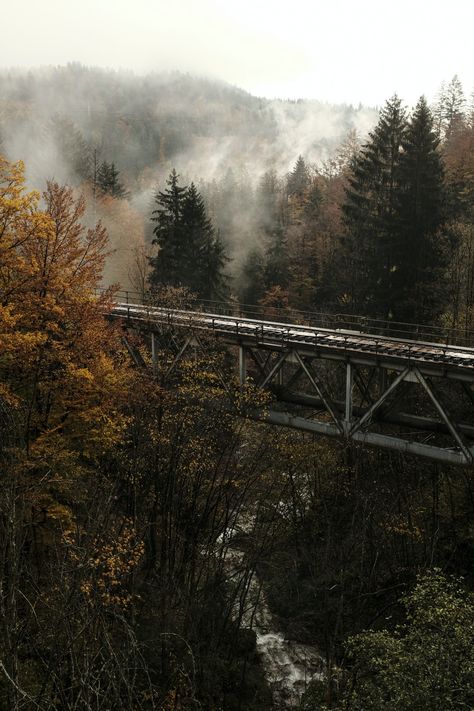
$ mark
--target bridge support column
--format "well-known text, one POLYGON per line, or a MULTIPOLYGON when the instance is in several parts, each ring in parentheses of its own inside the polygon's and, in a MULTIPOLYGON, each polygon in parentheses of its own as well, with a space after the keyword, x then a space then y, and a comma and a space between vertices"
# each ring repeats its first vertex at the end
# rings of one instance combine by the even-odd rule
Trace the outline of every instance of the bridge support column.
POLYGON ((284 383, 284 372, 283 374, 284 363, 282 363, 281 367, 278 372, 277 375, 277 385, 280 387, 282 387, 284 383))
POLYGON ((352 425, 352 412, 353 402, 352 398, 353 384, 353 370, 352 366, 349 361, 346 365, 346 382, 345 405, 345 415, 343 425, 343 429, 345 437, 349 437, 352 425))
POLYGON ((245 348, 241 344, 239 347, 239 380, 240 386, 244 386, 246 381, 247 373, 247 356, 245 348))
POLYGON ((152 361, 152 365, 153 375, 156 376, 157 372, 157 350, 156 337, 154 332, 152 332, 151 335, 151 347, 152 361))

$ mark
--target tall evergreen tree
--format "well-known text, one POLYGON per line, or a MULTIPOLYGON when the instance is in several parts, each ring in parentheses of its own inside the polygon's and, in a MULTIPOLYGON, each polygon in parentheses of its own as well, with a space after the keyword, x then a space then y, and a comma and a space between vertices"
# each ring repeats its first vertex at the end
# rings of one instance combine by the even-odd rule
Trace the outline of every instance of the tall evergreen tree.
POLYGON ((87 180, 91 178, 92 168, 92 150, 85 140, 80 130, 75 126, 73 122, 64 116, 56 115, 51 119, 50 130, 61 157, 68 165, 76 176, 81 180, 87 180))
POLYGON ((289 281, 289 258, 287 242, 284 235, 283 230, 279 229, 269 239, 265 254, 265 260, 264 281, 267 289, 273 286, 280 286, 287 289, 289 281))
POLYGON ((442 223, 444 202, 443 171, 438 149, 439 140, 435 131, 433 117, 424 98, 420 99, 408 123, 399 98, 393 97, 385 106, 370 139, 353 162, 351 175, 343 207, 346 233, 343 254, 346 263, 339 267, 346 276, 346 291, 344 295, 350 309, 359 313, 392 320, 430 322, 435 319, 441 309, 443 258, 444 247, 439 236, 439 229, 442 223))
POLYGON ((445 132, 448 137, 452 132, 457 130, 462 125, 464 117, 464 111, 466 107, 466 102, 463 87, 459 78, 456 74, 446 87, 442 103, 442 109, 443 121, 445 132))
POLYGON ((442 80, 442 82, 436 96, 436 99, 432 107, 432 113, 434 125, 436 131, 439 136, 443 135, 444 116, 446 96, 446 82, 442 80))
POLYGON ((188 187, 179 185, 177 172, 173 170, 168 179, 166 191, 158 192, 155 198, 157 206, 152 215, 152 221, 156 223, 153 232, 155 236, 153 243, 160 247, 158 255, 151 259, 152 270, 149 281, 152 286, 167 284, 174 286, 186 286, 200 297, 206 299, 222 297, 225 290, 224 268, 227 260, 223 246, 207 215, 203 199, 193 183, 188 187))
POLYGON ((435 131, 433 118, 425 98, 421 97, 413 113, 403 139, 399 170, 398 225, 398 258, 393 271, 392 311, 394 319, 424 322, 430 322, 435 318, 441 305, 442 289, 443 248, 440 242, 439 229, 442 223, 444 202, 443 169, 438 149, 439 140, 435 131))
POLYGON ((279 207, 281 188, 276 172, 272 169, 264 173, 260 180, 256 193, 256 218, 257 226, 266 234, 272 234, 278 227, 281 223, 280 205, 279 207))
POLYGON ((287 185, 287 191, 289 196, 294 195, 302 196, 310 182, 309 170, 302 156, 300 154, 293 169, 288 176, 287 185))
POLYGON ((349 310, 372 316, 387 318, 392 315, 392 285, 394 269, 397 262, 398 234, 398 216, 397 211, 400 182, 400 160, 402 145, 407 126, 406 113, 399 98, 395 94, 382 109, 376 128, 369 134, 369 140, 354 159, 343 206, 345 226, 344 249, 344 264, 339 267, 345 276, 343 298, 349 310))
POLYGON ((240 300, 243 305, 256 305, 264 295, 265 291, 265 265, 263 253, 257 246, 250 250, 242 267, 242 273, 240 293, 240 300))
POLYGON ((110 163, 103 161, 99 167, 95 176, 96 186, 103 195, 109 195, 115 198, 122 199, 127 198, 127 192, 124 187, 119 178, 119 172, 116 168, 114 162, 110 163))
POLYGON ((150 275, 150 282, 152 286, 167 284, 174 286, 182 285, 182 258, 185 251, 185 244, 182 215, 184 198, 186 187, 179 186, 178 182, 179 174, 173 169, 166 183, 167 186, 164 191, 159 191, 155 197, 157 208, 153 211, 151 219, 155 224, 153 231, 154 236, 153 243, 159 246, 159 254, 151 260, 152 271, 150 275))
POLYGON ((194 292, 202 298, 209 299, 222 295, 224 284, 223 272, 226 261, 224 249, 219 236, 215 231, 211 222, 207 215, 203 199, 192 182, 184 194, 182 208, 182 228, 185 243, 181 271, 181 280, 194 292))

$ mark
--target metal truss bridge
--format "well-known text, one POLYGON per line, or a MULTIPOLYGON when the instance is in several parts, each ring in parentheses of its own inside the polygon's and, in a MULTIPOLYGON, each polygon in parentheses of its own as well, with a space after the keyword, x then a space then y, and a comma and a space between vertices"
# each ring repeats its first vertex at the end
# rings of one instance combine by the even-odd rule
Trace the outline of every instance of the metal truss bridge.
POLYGON ((327 325, 287 323, 218 312, 216 307, 204 311, 169 308, 122 302, 117 302, 108 317, 122 320, 124 327, 139 330, 150 339, 153 363, 156 363, 160 337, 171 330, 178 340, 175 356, 175 364, 190 346, 194 347, 210 336, 225 344, 233 354, 241 385, 251 381, 258 387, 270 390, 273 396, 270 408, 256 417, 273 424, 403 452, 457 465, 471 465, 474 461, 474 348, 455 344, 460 341, 439 331, 422 332, 418 326, 406 326, 408 333, 392 324, 388 334, 382 332, 381 322, 349 319, 327 325))

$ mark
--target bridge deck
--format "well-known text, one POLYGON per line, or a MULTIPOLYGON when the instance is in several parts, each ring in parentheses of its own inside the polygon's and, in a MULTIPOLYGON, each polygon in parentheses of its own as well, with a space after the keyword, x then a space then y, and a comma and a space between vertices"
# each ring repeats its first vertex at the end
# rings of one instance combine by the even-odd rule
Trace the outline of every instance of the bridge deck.
POLYGON ((142 324, 150 329, 165 324, 196 329, 214 334, 229 343, 255 345, 273 350, 281 348, 296 348, 301 352, 329 359, 350 360, 358 364, 373 364, 376 360, 378 367, 405 367, 410 364, 416 365, 425 372, 469 381, 474 380, 474 348, 373 335, 360 332, 284 323, 193 311, 146 306, 134 304, 117 303, 111 315, 142 324))
POLYGON ((268 422, 333 437, 343 437, 364 444, 392 449, 458 465, 472 465, 474 461, 474 428, 471 423, 474 404, 474 348, 315 325, 291 324, 233 315, 174 309, 121 302, 115 305, 109 315, 151 335, 152 361, 156 364, 155 335, 170 327, 183 331, 183 342, 168 372, 172 370, 190 344, 200 344, 199 335, 213 335, 224 343, 238 348, 238 365, 240 384, 245 384, 248 375, 247 364, 253 364, 252 380, 258 387, 271 389, 277 398, 268 411, 255 416, 268 422), (331 363, 337 366, 338 362, 344 364, 345 376, 333 377, 331 363), (451 387, 437 390, 439 384, 448 379, 451 387), (297 382, 302 385, 303 390, 294 390, 297 382))

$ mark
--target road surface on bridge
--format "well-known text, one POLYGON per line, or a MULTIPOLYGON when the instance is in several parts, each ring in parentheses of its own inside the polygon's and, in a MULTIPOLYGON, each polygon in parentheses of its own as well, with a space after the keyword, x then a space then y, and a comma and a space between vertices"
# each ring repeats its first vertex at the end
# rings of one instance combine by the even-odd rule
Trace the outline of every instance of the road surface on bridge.
POLYGON ((355 331, 292 324, 234 316, 148 306, 137 304, 117 303, 112 310, 112 315, 136 322, 151 329, 154 324, 197 329, 211 333, 230 343, 248 342, 269 348, 294 347, 301 351, 308 350, 324 358, 346 359, 350 358, 361 365, 372 363, 375 359, 388 364, 415 363, 424 370, 455 372, 458 377, 474 381, 474 348, 373 335, 355 331))

